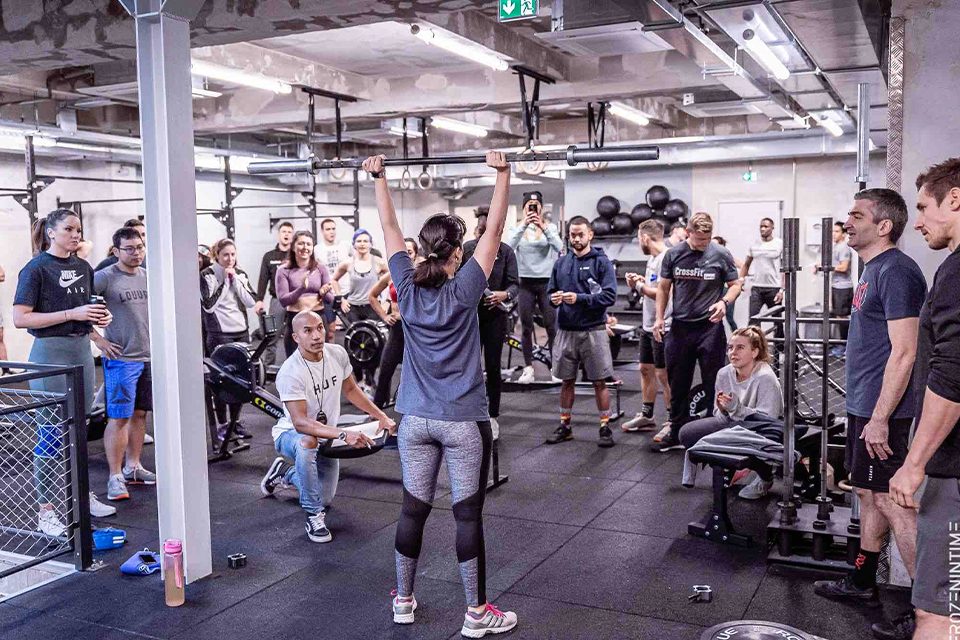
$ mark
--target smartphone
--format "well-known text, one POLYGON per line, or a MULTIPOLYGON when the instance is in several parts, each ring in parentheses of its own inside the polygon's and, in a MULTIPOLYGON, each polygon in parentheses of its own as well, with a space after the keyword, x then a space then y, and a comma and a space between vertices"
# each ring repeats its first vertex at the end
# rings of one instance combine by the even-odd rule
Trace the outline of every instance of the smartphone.
POLYGON ((105 305, 105 298, 101 296, 97 295, 91 295, 88 304, 96 304, 105 305))

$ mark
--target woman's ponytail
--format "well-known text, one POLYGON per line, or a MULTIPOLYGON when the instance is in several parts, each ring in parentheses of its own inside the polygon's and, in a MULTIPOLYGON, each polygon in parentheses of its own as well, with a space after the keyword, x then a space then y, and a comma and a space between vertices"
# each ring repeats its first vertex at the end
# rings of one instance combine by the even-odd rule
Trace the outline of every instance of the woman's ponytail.
POLYGON ((428 288, 440 288, 449 278, 445 268, 455 251, 462 246, 462 240, 466 230, 464 222, 458 216, 446 214, 436 214, 428 219, 424 224, 419 235, 420 242, 425 259, 415 267, 413 281, 416 286, 428 288))

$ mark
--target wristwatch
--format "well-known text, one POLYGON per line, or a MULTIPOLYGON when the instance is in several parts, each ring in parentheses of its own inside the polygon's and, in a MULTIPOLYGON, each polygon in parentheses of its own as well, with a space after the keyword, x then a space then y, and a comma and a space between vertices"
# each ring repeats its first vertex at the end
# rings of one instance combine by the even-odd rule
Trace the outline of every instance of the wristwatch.
POLYGON ((370 172, 369 175, 375 179, 382 178, 385 176, 385 170, 379 170, 381 171, 374 172, 370 172))
POLYGON ((347 435, 346 431, 341 431, 337 437, 338 440, 345 442, 346 440, 347 435))

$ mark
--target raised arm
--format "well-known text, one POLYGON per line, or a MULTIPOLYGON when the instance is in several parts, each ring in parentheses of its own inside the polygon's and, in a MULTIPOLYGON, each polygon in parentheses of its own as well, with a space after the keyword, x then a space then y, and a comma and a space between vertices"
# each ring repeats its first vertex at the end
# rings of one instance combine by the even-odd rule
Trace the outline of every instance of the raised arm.
POLYGON ((503 153, 488 151, 486 155, 486 164, 497 171, 496 182, 489 210, 485 232, 478 241, 474 257, 488 279, 489 278, 499 247, 504 228, 509 198, 510 168, 503 153))
POLYGON ((370 156, 362 163, 362 168, 374 178, 377 207, 382 227, 388 259, 398 252, 405 250, 404 237, 399 224, 387 181, 383 162, 385 155, 370 156))

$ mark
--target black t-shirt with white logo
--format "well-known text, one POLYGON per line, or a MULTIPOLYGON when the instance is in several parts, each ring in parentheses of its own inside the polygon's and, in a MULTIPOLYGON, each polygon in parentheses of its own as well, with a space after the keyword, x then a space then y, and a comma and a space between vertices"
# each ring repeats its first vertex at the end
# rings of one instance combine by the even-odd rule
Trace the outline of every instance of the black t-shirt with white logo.
MULTIPOLYGON (((35 312, 46 313, 65 311, 88 304, 93 291, 93 269, 86 261, 73 255, 67 258, 60 258, 43 251, 25 265, 19 274, 14 304, 30 306, 35 312)), ((67 321, 47 328, 27 330, 30 334, 37 338, 71 336, 88 334, 92 326, 90 322, 82 321, 67 321)))
POLYGON ((673 321, 690 322, 707 319, 710 314, 710 307, 718 301, 724 293, 726 283, 738 279, 739 275, 732 256, 727 249, 711 241, 704 251, 698 251, 691 248, 687 242, 682 242, 666 251, 660 269, 660 277, 672 280, 672 290, 673 300, 672 315, 673 321))

